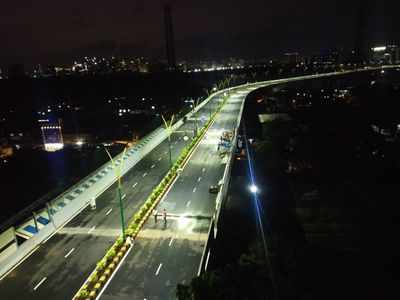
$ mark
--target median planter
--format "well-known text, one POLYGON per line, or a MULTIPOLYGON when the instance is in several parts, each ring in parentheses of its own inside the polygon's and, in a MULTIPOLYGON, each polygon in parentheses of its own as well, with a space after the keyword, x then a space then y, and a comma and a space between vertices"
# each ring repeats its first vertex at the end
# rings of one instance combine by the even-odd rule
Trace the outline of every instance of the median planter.
POLYGON ((93 288, 93 291, 97 291, 100 290, 101 286, 102 286, 101 283, 96 283, 93 288))
POLYGON ((104 276, 109 277, 111 275, 112 269, 108 267, 105 271, 104 274, 104 276))
MULTIPOLYGON (((150 195, 136 214, 130 219, 125 233, 127 237, 136 238, 142 227, 154 209, 170 187, 177 175, 178 170, 181 170, 186 163, 196 147, 203 137, 210 126, 217 113, 222 108, 222 104, 212 116, 212 120, 209 120, 204 127, 200 130, 198 135, 191 141, 190 145, 184 148, 175 163, 150 195)), ((131 246, 132 245, 128 244, 121 237, 116 240, 114 244, 106 253, 102 260, 97 263, 95 271, 74 297, 75 300, 94 299, 106 282, 111 276, 126 253, 131 246)), ((227 101, 225 100, 223 104, 227 101)))
POLYGON ((95 291, 91 291, 89 295, 89 299, 95 299, 97 294, 95 291))
POLYGON ((101 285, 105 285, 104 284, 106 281, 107 277, 104 275, 102 275, 99 280, 99 282, 101 285))

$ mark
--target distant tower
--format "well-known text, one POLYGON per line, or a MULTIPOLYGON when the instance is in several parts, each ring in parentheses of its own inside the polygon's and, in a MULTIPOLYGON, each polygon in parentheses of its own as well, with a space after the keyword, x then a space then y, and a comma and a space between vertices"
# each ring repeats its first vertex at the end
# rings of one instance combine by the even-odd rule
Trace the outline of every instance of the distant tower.
POLYGON ((165 3, 167 4, 164 4, 164 16, 165 28, 166 50, 168 66, 169 70, 174 70, 176 66, 175 50, 174 41, 174 35, 171 9, 171 5, 169 3, 165 3))
POLYGON ((357 19, 356 35, 355 40, 355 53, 357 61, 362 62, 368 60, 366 40, 367 22, 367 15, 369 4, 368 5, 369 0, 359 0, 359 4, 358 9, 359 9, 357 19))

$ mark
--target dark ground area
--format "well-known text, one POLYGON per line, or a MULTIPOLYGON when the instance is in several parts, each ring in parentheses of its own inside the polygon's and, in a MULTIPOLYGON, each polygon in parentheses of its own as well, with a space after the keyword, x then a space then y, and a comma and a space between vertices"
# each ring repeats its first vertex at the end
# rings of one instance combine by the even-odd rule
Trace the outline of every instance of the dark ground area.
POLYGON ((399 79, 397 74, 371 74, 355 78, 340 78, 334 81, 311 81, 275 88, 256 91, 248 97, 244 117, 248 137, 256 139, 249 149, 254 163, 256 182, 260 189, 259 197, 262 217, 269 253, 270 265, 264 259, 260 234, 254 207, 254 201, 248 190, 249 182, 246 161, 236 161, 229 194, 223 211, 221 228, 209 272, 193 281, 192 288, 203 294, 213 290, 211 299, 271 299, 271 289, 275 286, 275 297, 281 299, 389 299, 398 281, 399 249, 396 239, 398 228, 396 217, 399 180, 399 142, 396 130, 392 130, 400 121, 394 112, 399 111, 400 92, 397 86, 399 79), (344 101, 327 101, 326 90, 351 89, 351 95, 344 101), (299 91, 301 95, 306 91, 313 94, 312 105, 300 107, 292 101, 299 91), (259 123, 258 113, 286 113, 289 118, 259 123), (372 130, 373 124, 392 132, 390 136, 372 130))
MULTIPOLYGON (((15 214, 35 201, 41 201, 45 203, 55 198, 55 197, 103 164, 110 160, 109 159, 103 147, 90 146, 81 148, 80 150, 68 148, 55 152, 47 152, 40 150, 29 149, 19 150, 17 157, 14 158, 11 163, 2 164, 0 167, 0 174, 1 182, 0 186, 3 202, 3 208, 0 212, 0 224, 15 214)), ((107 148, 114 156, 123 150, 123 145, 116 145, 107 148)))

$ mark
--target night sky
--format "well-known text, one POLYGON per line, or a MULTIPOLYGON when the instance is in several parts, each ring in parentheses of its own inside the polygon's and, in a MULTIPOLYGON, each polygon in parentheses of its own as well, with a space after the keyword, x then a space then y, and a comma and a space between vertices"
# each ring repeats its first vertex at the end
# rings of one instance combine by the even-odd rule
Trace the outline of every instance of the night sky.
MULTIPOLYGON (((307 55, 313 51, 335 47, 353 47, 356 33, 359 7, 359 0, 339 0, 333 1, 311 0, 281 0, 277 1, 257 0, 236 1, 222 0, 176 0, 172 1, 177 55, 178 59, 195 58, 214 58, 230 56, 255 57, 267 57, 277 55, 286 51, 298 51, 307 55)), ((162 0, 73 0, 65 1, 43 0, 38 1, 20 0, 2 0, 0 6, 0 65, 19 62, 28 63, 47 63, 70 61, 78 56, 100 54, 141 55, 160 57, 164 55, 162 0)), ((377 43, 387 41, 398 42, 400 31, 394 20, 399 5, 393 0, 369 1, 367 12, 366 38, 369 43, 377 43)))

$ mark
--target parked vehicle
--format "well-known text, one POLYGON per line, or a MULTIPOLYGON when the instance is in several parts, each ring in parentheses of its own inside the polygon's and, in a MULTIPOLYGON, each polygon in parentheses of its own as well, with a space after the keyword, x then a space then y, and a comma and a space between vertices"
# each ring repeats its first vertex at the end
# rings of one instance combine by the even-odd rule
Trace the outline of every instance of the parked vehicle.
POLYGON ((211 185, 209 189, 209 193, 216 194, 219 192, 219 185, 211 185))

